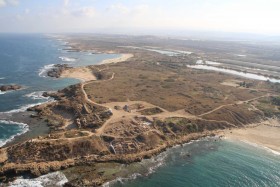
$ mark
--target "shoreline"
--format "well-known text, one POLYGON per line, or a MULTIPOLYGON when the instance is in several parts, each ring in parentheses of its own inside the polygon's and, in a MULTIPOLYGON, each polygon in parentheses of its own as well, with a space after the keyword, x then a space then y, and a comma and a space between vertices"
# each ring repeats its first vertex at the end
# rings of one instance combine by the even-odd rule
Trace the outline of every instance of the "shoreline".
POLYGON ((49 128, 44 120, 40 120, 35 118, 29 117, 36 113, 29 111, 21 111, 19 112, 14 113, 4 116, 6 115, 2 116, 4 118, 0 120, 1 121, 11 122, 13 124, 20 124, 25 125, 22 132, 17 134, 10 138, 5 141, 5 145, 4 143, 0 148, 5 148, 18 143, 26 141, 32 138, 36 138, 39 136, 43 136, 49 134, 49 128))
POLYGON ((129 53, 125 54, 121 54, 121 57, 114 58, 108 59, 106 59, 100 62, 102 63, 99 64, 111 64, 111 63, 113 64, 126 61, 131 58, 135 56, 134 55, 129 53))
POLYGON ((76 68, 67 69, 62 72, 60 76, 60 78, 73 78, 78 79, 82 82, 85 82, 93 80, 97 80, 96 76, 93 74, 91 69, 87 67, 74 67, 76 68))
MULTIPOLYGON (((97 78, 93 73, 91 69, 87 66, 84 66, 80 67, 75 67, 63 70, 60 76, 60 78, 72 78, 80 80, 82 82, 92 81, 97 80, 97 78)), ((0 146, 1 147, 5 147, 13 144, 27 137, 29 137, 28 132, 35 129, 33 128, 29 129, 30 126, 34 126, 33 125, 32 123, 31 125, 26 123, 26 120, 19 120, 17 119, 15 123, 23 123, 27 125, 28 129, 27 131, 24 131, 13 136, 9 139, 6 140, 4 144, 0 146)), ((133 54, 121 54, 121 57, 119 57, 111 59, 107 59, 100 62, 99 64, 107 64, 114 63, 123 62, 134 56, 133 54)), ((1 92, 0 93, 0 94, 4 94, 15 91, 16 90, 11 90, 13 91, 1 92)), ((26 111, 18 111, 20 112, 15 112, 20 114, 25 113, 29 113, 26 111)), ((9 118, 4 120, 11 121, 13 121, 9 118)), ((44 132, 46 132, 46 130, 44 127, 44 132)), ((15 118, 21 118, 16 115, 17 117, 15 118)), ((20 89, 20 90, 24 89, 24 87, 20 89)), ((42 133, 38 133, 39 136, 42 133)), ((37 103, 39 104, 37 105, 41 104, 43 103, 37 103)), ((34 137, 34 135, 31 136, 34 137)))
MULTIPOLYGON (((75 67, 68 69, 63 70, 60 76, 60 78, 74 78, 80 80, 81 82, 85 82, 90 81, 97 80, 97 78, 93 73, 91 69, 87 66, 84 66, 80 67, 75 67)), ((114 58, 110 59, 106 59, 95 65, 109 64, 113 64, 126 61, 134 56, 133 54, 121 54, 121 57, 114 58)))
MULTIPOLYGON (((136 57, 132 59, 133 54, 119 53, 120 57, 110 59, 106 59, 91 66, 87 66, 66 68, 60 72, 60 78, 73 78, 81 80, 81 84, 74 86, 70 89, 61 92, 56 95, 59 99, 64 98, 57 106, 52 106, 46 109, 45 120, 42 116, 42 124, 44 122, 52 127, 58 127, 45 136, 38 136, 38 132, 31 130, 34 134, 34 138, 30 138, 32 133, 28 139, 17 140, 20 142, 26 141, 17 149, 7 152, 7 159, 10 157, 15 158, 25 153, 26 158, 33 162, 30 165, 19 162, 14 165, 14 161, 5 163, 7 170, 11 167, 17 172, 29 172, 39 175, 54 170, 61 171, 66 168, 74 168, 74 174, 81 171, 75 169, 84 164, 99 163, 106 163, 111 164, 112 162, 128 164, 141 161, 141 159, 152 158, 172 146, 179 146, 204 136, 208 136, 219 135, 220 131, 226 134, 225 130, 220 130, 222 126, 227 129, 233 126, 218 121, 220 118, 211 121, 206 119, 198 122, 185 112, 182 118, 190 119, 190 122, 186 122, 192 130, 183 129, 185 133, 181 134, 181 130, 177 115, 182 116, 182 113, 171 113, 175 116, 167 117, 161 119, 168 130, 170 127, 164 119, 173 118, 172 122, 176 128, 166 132, 161 124, 153 127, 144 126, 145 119, 141 119, 135 123, 144 128, 135 129, 133 120, 129 121, 124 117, 131 117, 130 112, 116 118, 110 120, 110 115, 102 108, 109 102, 99 104, 92 93, 85 91, 93 89, 91 87, 83 88, 86 84, 94 82, 101 75, 98 82, 112 80, 116 71, 116 75, 122 75, 123 69, 127 70, 126 62, 111 66, 107 65, 126 61, 129 59, 128 63, 138 62, 136 57), (219 130, 203 131, 198 131, 200 126, 203 130, 206 125, 203 121, 209 121, 209 129, 219 129, 219 130), (115 131, 110 125, 114 123, 119 126, 118 122, 127 125, 115 131), (92 130, 86 125, 95 124, 101 125, 100 131, 96 127, 92 130), (75 126, 74 130, 65 128, 73 124, 67 124, 72 119, 75 126), (125 132, 131 129, 131 134, 126 135, 118 134, 118 130, 125 132), (75 111, 82 112, 77 117, 76 121, 75 111), (115 147, 119 147, 119 152, 115 151, 115 147), (105 111, 107 115, 99 116, 105 111), (87 150, 92 147, 98 150, 87 150), (62 153, 57 153, 57 150, 62 150, 62 153), (33 149, 37 156, 34 158, 33 149), (105 72, 99 73, 104 70, 110 70, 105 72), (110 73, 111 78, 107 79, 110 73), (123 68, 121 72, 118 68, 123 68), (100 108, 100 113, 96 110, 100 108), (67 150, 72 150, 70 154, 67 150), (96 66, 96 74, 94 66, 96 66), (53 114, 56 117, 52 118, 53 114), (138 138, 141 142, 139 144, 138 138), (111 127, 112 133, 110 132, 111 127)), ((165 74, 160 74, 164 79, 166 75, 173 75, 174 71, 168 71, 164 72, 169 66, 164 66, 161 70, 165 74)), ((247 126, 242 129, 230 129, 227 136, 231 135, 234 130, 247 130, 247 126)), ((153 67, 143 63, 140 67, 144 70, 153 67)), ((132 80, 137 80, 140 78, 132 76, 132 80)), ((40 132, 45 133, 44 129, 41 126, 40 132)), ((39 130, 39 124, 33 128, 39 130)), ((148 119, 149 115, 143 114, 144 117, 148 119)), ((136 76, 144 71, 139 72, 135 73, 136 76)), ((92 181, 98 177, 92 176, 92 181)), ((149 109, 146 105, 143 109, 149 109)), ((226 106, 221 104, 220 108, 226 106)), ((189 79, 186 76, 184 81, 189 79)), ((97 176, 97 171, 93 170, 97 176)), ((152 79, 157 81, 154 76, 152 79)), ((248 114, 248 121, 245 115, 248 122, 250 119, 248 114)), ((141 59, 146 55, 142 55, 141 59)), ((172 89, 170 93, 174 93, 172 89)), ((246 124, 247 121, 241 123, 246 124)), ((109 112, 113 111, 118 109, 114 109, 109 112)))
POLYGON ((253 124, 245 127, 244 128, 232 129, 225 130, 220 133, 220 135, 223 135, 225 139, 231 140, 235 140, 243 142, 249 144, 253 146, 262 148, 267 150, 275 154, 280 155, 280 121, 276 119, 269 119, 267 120, 257 124, 253 124))

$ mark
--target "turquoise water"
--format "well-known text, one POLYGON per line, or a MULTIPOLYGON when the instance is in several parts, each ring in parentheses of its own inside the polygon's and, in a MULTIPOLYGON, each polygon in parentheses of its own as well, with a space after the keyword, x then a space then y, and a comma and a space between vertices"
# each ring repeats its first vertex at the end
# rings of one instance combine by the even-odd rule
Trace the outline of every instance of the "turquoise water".
POLYGON ((110 184, 110 186, 119 187, 117 186, 130 187, 168 187, 172 186, 181 187, 232 187, 280 187, 280 156, 259 148, 240 142, 233 142, 225 140, 214 141, 213 139, 199 141, 183 146, 173 148, 162 154, 155 160, 142 162, 143 167, 154 167, 156 162, 158 162, 160 166, 154 169, 153 173, 147 175, 143 173, 140 175, 133 175, 133 177, 138 176, 135 180, 127 179, 120 179, 110 184))
MULTIPOLYGON (((240 142, 220 141, 215 141, 213 138, 200 141, 170 149, 151 160, 146 160, 140 163, 143 172, 132 176, 136 180, 124 179, 120 179, 110 184, 110 186, 139 187, 153 186, 157 187, 192 187, 197 186, 206 187, 211 186, 215 187, 238 186, 260 187, 265 186, 269 187, 280 186, 280 157, 269 152, 263 149, 257 148, 240 142)), ((6 121, 1 118, 1 113, 10 113, 24 110, 29 106, 39 103, 48 101, 48 99, 40 97, 43 91, 57 90, 79 82, 77 79, 57 79, 49 78, 44 76, 44 72, 50 64, 68 63, 72 66, 82 66, 91 64, 95 64, 105 59, 117 57, 120 55, 110 54, 91 54, 88 52, 68 52, 59 49, 64 48, 63 43, 46 37, 42 35, 2 35, 0 37, 0 85, 13 83, 23 85, 25 89, 6 93, 0 93, 0 146, 4 145, 10 139, 28 130, 28 125, 24 124, 6 121), (64 61, 60 58, 64 56, 64 61)))
POLYGON ((50 100, 41 96, 44 91, 54 91, 79 82, 79 80, 66 78, 62 79, 57 79, 46 77, 47 69, 51 67, 54 64, 69 64, 69 66, 81 66, 100 63, 104 59, 119 57, 121 55, 115 54, 92 54, 88 52, 69 52, 60 49, 66 48, 63 41, 59 41, 42 35, 38 35, 0 34, 0 85, 11 84, 18 84, 23 86, 23 89, 9 92, 0 92, 0 120, 0 142, 0 146, 4 144, 7 140, 26 131, 26 127, 20 124, 4 121, 1 118, 1 114, 6 114, 24 111, 29 107, 50 100))

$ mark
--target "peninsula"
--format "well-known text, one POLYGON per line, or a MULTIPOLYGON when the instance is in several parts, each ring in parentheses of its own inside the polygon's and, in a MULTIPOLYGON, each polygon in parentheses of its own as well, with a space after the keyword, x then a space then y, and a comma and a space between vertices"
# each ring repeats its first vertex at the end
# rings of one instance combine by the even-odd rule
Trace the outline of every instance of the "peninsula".
MULTIPOLYGON (((219 72, 189 68, 201 59, 218 59, 213 53, 185 45, 183 41, 163 39, 155 37, 131 38, 118 37, 114 38, 89 36, 85 38, 80 36, 69 36, 65 39, 70 47, 78 51, 97 51, 103 53, 113 53, 123 54, 120 58, 103 61, 100 65, 74 68, 62 66, 54 77, 68 77, 80 79, 80 83, 55 92, 48 92, 43 95, 55 98, 54 102, 28 108, 32 118, 48 125, 50 132, 35 138, 27 138, 22 142, 18 143, 14 142, 0 149, 0 181, 9 182, 15 177, 23 175, 34 177, 56 171, 62 171, 70 181, 64 186, 99 186, 119 176, 127 175, 120 168, 120 164, 129 164, 150 158, 172 146, 184 143, 207 136, 223 135, 240 139, 248 127, 255 132, 262 132, 263 141, 259 143, 270 148, 275 151, 279 151, 279 137, 273 135, 274 140, 271 146, 268 140, 271 133, 265 134, 267 128, 280 132, 279 122, 272 126, 271 119, 277 121, 280 116, 279 96, 280 84, 267 81, 256 80, 219 72)), ((247 140, 254 141, 254 137, 247 140)))

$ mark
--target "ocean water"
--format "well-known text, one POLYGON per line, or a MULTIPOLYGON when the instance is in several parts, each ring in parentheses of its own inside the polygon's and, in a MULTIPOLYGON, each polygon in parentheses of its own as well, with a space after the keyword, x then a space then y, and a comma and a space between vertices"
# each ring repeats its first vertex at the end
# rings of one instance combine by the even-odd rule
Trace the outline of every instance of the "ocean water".
POLYGON ((68 181, 64 174, 58 171, 59 172, 55 172, 44 175, 34 179, 25 179, 21 178, 17 179, 9 184, 9 187, 58 187, 62 186, 68 181))
MULTIPOLYGON (((115 180, 104 184, 103 187, 193 187, 280 187, 280 156, 269 151, 261 147, 257 147, 240 141, 221 140, 217 138, 205 138, 200 140, 191 142, 182 146, 178 146, 171 148, 157 156, 151 159, 143 160, 142 162, 129 165, 122 167, 125 172, 130 171, 131 175, 126 178, 119 177, 115 180)), ((63 186, 68 180, 62 172, 58 172, 50 173, 34 179, 26 179, 20 178, 9 184, 9 186, 18 187, 24 186, 29 187, 38 186, 52 186, 56 187, 63 186)))
POLYGON ((18 84, 23 86, 23 89, 15 91, 5 92, 0 92, 0 146, 1 146, 16 135, 26 132, 28 130, 28 126, 23 124, 4 121, 1 118, 1 114, 13 113, 15 112, 24 111, 29 107, 33 106, 40 103, 49 101, 51 99, 42 97, 42 93, 45 91, 54 91, 79 82, 79 80, 66 78, 61 79, 57 79, 46 77, 46 72, 55 64, 68 64, 71 66, 81 66, 95 64, 99 63, 105 59, 119 57, 119 54, 92 54, 88 52, 68 52, 62 49, 66 48, 64 41, 59 41, 44 35, 30 35, 0 34, 0 85, 11 84, 18 84))
MULTIPOLYGON (((171 187, 191 187, 195 186, 208 187, 229 187, 233 186, 248 187, 272 187, 280 186, 280 157, 264 149, 255 147, 241 142, 233 142, 226 140, 204 139, 170 149, 156 157, 136 164, 135 168, 139 169, 139 172, 133 174, 128 178, 120 178, 104 185, 106 186, 143 187, 171 187)), ((80 66, 98 63, 105 59, 118 57, 120 55, 114 54, 92 54, 88 52, 68 52, 61 49, 65 48, 63 41, 58 41, 47 37, 43 35, 2 35, 0 37, 0 85, 13 83, 23 85, 25 89, 4 93, 0 93, 0 113, 11 113, 19 111, 23 111, 28 107, 43 102, 49 101, 49 98, 44 98, 41 96, 44 91, 58 90, 72 84, 80 82, 75 79, 54 79, 45 76, 47 69, 52 67, 53 64, 68 63, 72 66, 80 66)), ((34 179, 18 179, 10 186, 62 186, 67 180, 62 172, 56 172, 34 179)), ((5 121, 0 119, 0 147, 4 145, 7 141, 20 134, 28 131, 28 124, 18 123, 11 121, 5 121)))
POLYGON ((150 168, 145 172, 133 173, 129 178, 119 178, 116 180, 106 184, 103 186, 122 187, 169 187, 173 186, 180 187, 280 187, 280 156, 273 153, 265 149, 247 144, 243 142, 224 140, 218 140, 207 138, 202 140, 179 146, 172 148, 161 154, 154 159, 152 159, 141 162, 142 168, 150 168))

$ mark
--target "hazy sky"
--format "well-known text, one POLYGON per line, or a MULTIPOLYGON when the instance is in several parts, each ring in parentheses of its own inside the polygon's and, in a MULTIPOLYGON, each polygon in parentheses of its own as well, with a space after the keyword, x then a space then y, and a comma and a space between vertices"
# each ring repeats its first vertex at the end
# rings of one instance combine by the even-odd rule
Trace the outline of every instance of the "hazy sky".
POLYGON ((191 30, 212 31, 243 32, 276 35, 280 35, 280 0, 0 0, 0 32, 98 32, 102 31, 107 32, 128 32, 148 30, 191 30))

